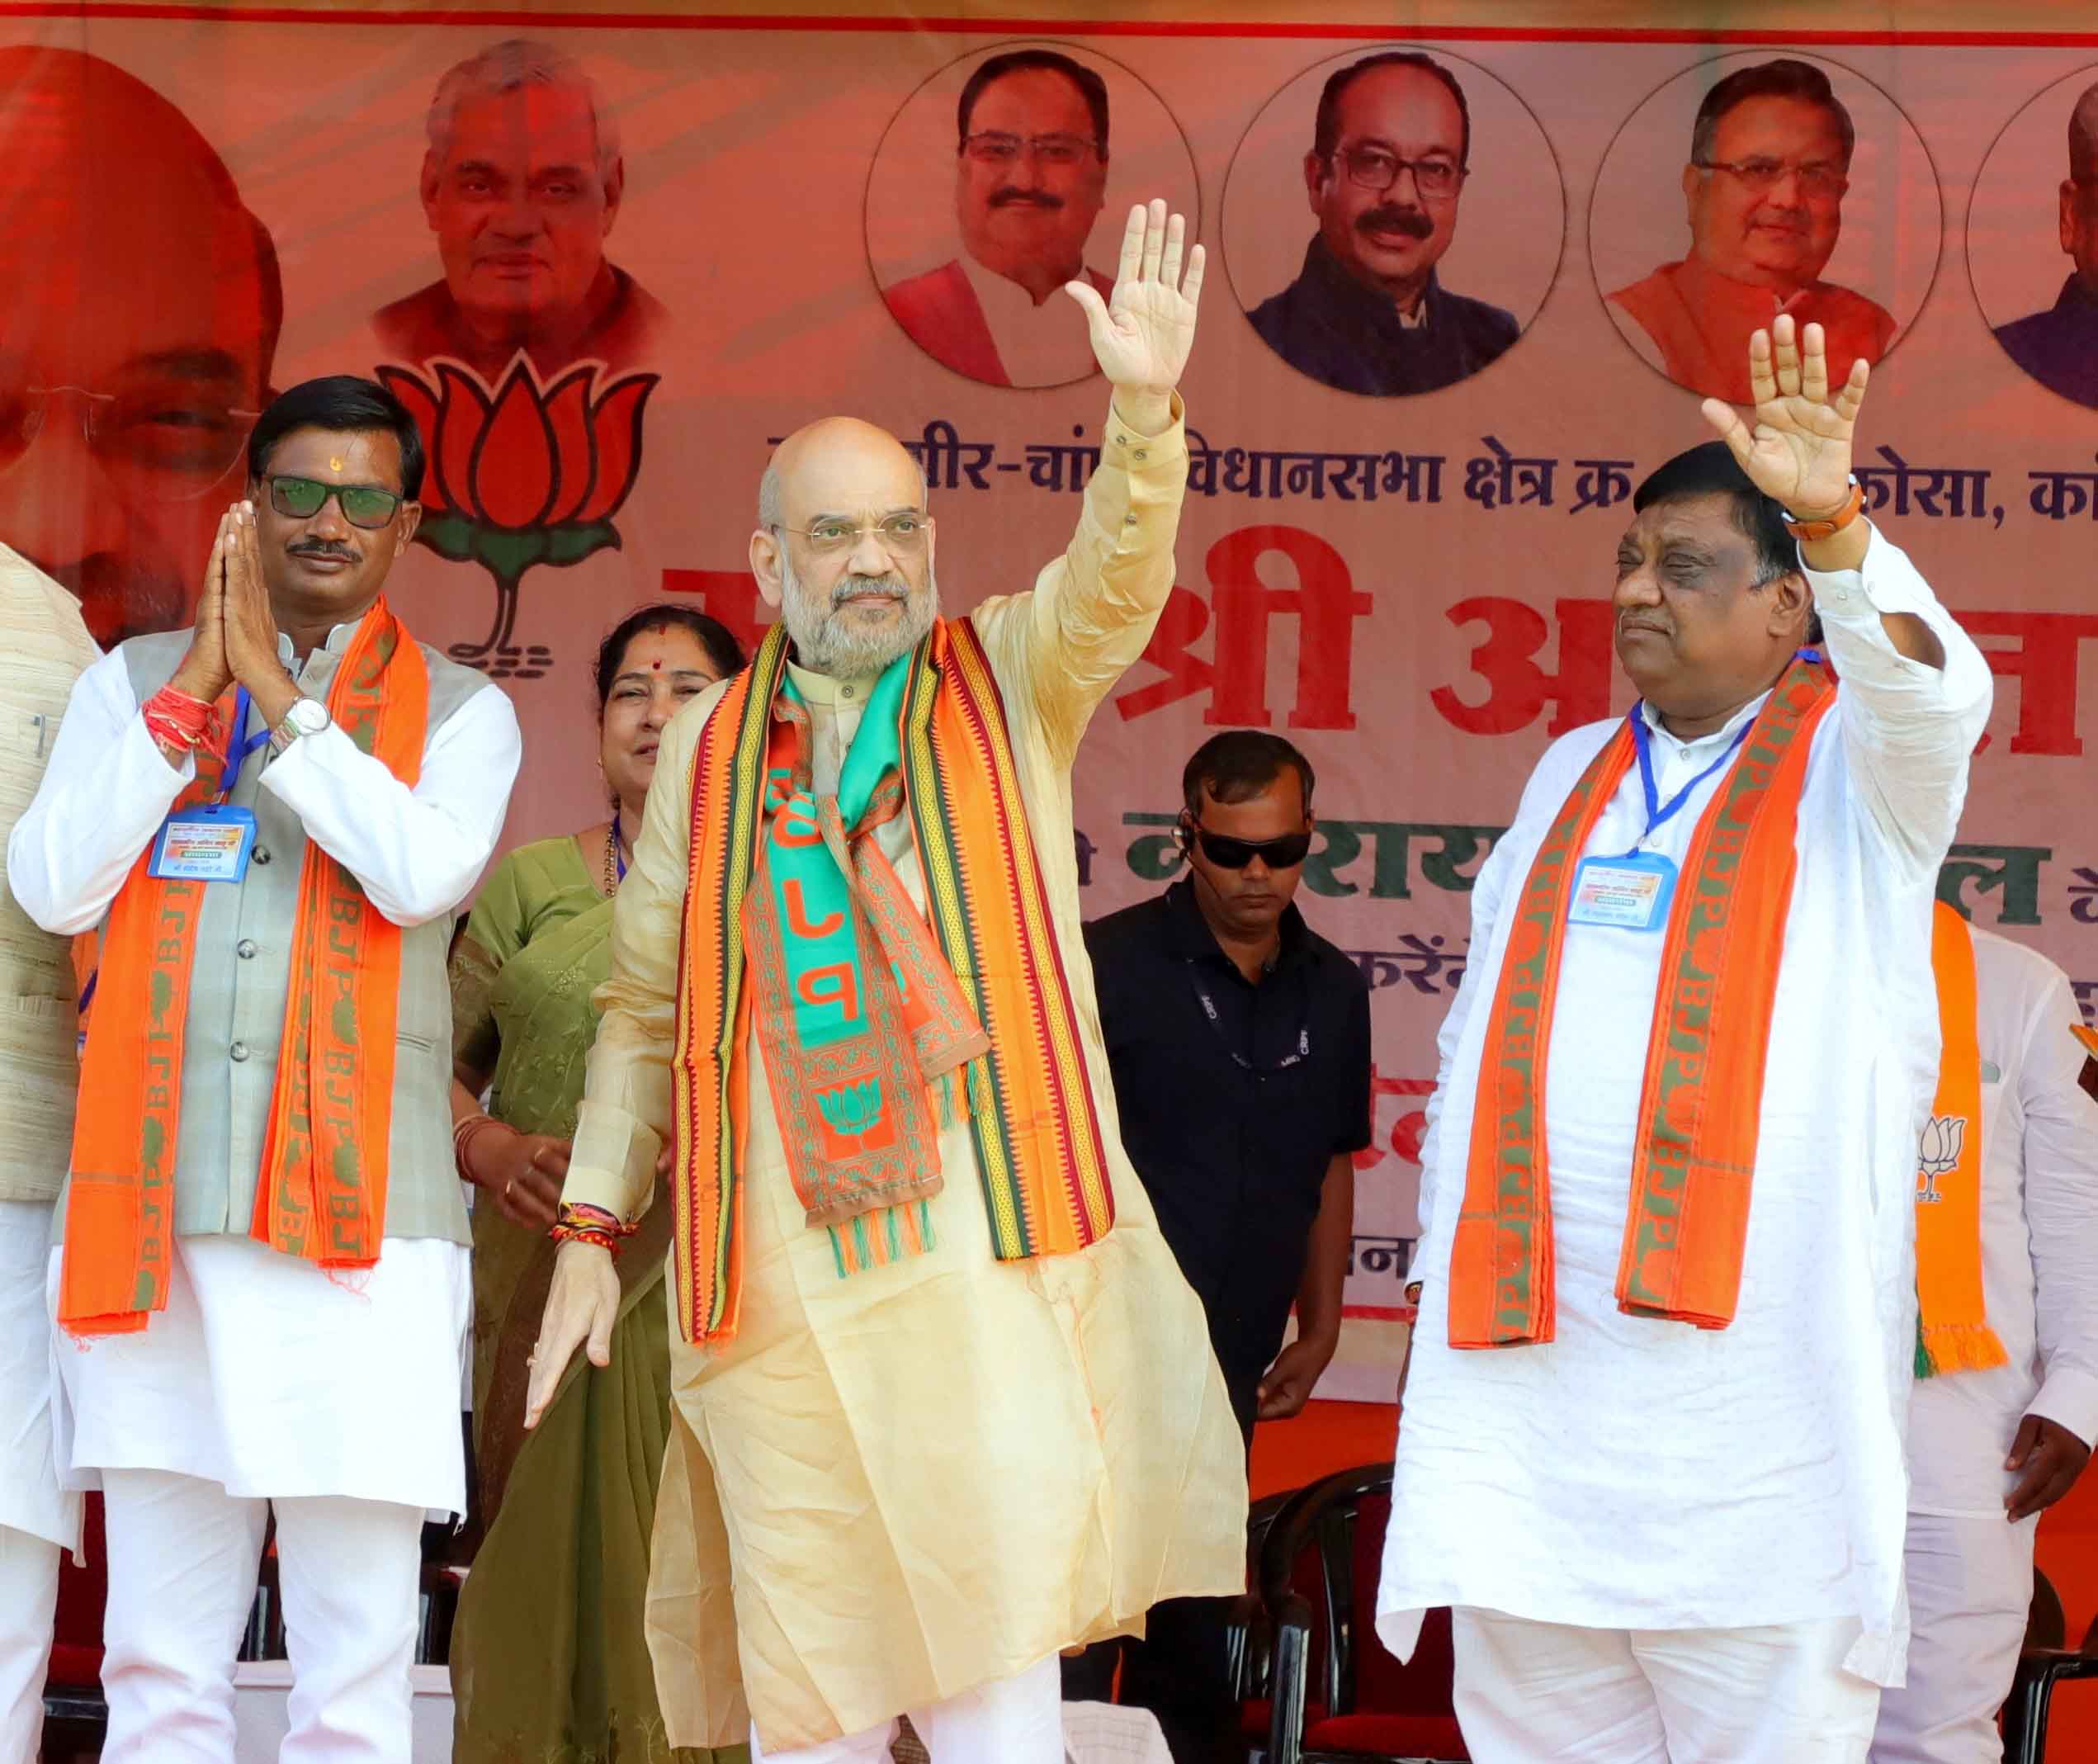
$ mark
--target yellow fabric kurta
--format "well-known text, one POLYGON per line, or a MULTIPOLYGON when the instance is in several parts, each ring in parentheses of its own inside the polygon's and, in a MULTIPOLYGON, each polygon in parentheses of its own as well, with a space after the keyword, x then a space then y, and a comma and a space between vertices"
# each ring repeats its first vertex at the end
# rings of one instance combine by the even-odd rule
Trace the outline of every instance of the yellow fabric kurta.
MULTIPOLYGON (((1077 1006, 1118 1207, 1114 1229, 1084 1253, 1000 1264, 995 1260, 973 1145, 965 1123, 942 1135, 944 1189, 929 1202, 936 1245, 924 1256, 841 1279, 826 1232, 806 1227, 787 1171, 762 1058, 753 1043, 742 1062, 752 1090, 744 1182, 744 1286, 740 1333, 726 1347, 702 1353, 673 1336, 673 1425, 659 1500, 650 1577, 650 1639, 669 1738, 688 1746, 735 1743, 751 1718, 768 1752, 815 1744, 1025 1670, 1065 1646, 1136 1629, 1159 1599, 1241 1591, 1246 1495, 1242 1445, 1197 1299, 1180 1275, 1120 1141, 1081 924, 1070 807, 1070 768, 1090 713, 1144 646, 1169 589, 1187 454, 1177 403, 1173 428, 1155 438, 1129 433, 1112 414, 1072 545, 1023 594, 985 603, 973 615, 1001 687, 1025 806, 1077 1006)), ((647 1203, 671 1102, 669 1071, 688 855, 692 752, 720 688, 690 705, 666 730, 641 839, 615 912, 612 960, 565 1197, 633 1216, 647 1203)), ((816 790, 829 794, 873 683, 794 673, 813 717, 816 790)), ((906 816, 876 835, 915 901, 924 890, 906 816)))

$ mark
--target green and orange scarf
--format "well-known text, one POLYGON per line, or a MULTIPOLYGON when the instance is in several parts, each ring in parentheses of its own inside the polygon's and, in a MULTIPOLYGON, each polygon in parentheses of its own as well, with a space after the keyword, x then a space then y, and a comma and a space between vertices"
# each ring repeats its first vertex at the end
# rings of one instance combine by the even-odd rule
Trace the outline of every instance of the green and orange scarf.
POLYGON ((972 625, 947 620, 881 676, 843 764, 835 798, 813 794, 806 711, 787 674, 787 634, 777 625, 711 714, 693 756, 692 834, 673 1071, 676 1149, 674 1262, 680 1332, 694 1345, 730 1340, 739 1327, 749 1090, 745 1051, 754 1034, 765 1062, 791 1179, 810 1225, 829 1231, 841 1275, 924 1251, 932 1240, 926 1202, 942 1185, 938 1121, 967 1118, 999 1260, 1072 1252, 1098 1241, 1113 1225, 1113 1197, 1072 999, 1020 792, 1000 693, 972 625), (920 914, 871 835, 877 827, 909 814, 928 902, 920 914))
MULTIPOLYGON (((166 1304, 173 1241, 175 1182, 187 1005, 206 882, 151 877, 149 847, 116 894, 102 932, 95 1024, 85 1050, 67 1205, 58 1322, 79 1336, 137 1331, 166 1304)), ((249 1236, 276 1251, 332 1268, 366 1268, 378 1259, 385 1219, 402 932, 373 907, 350 871, 309 839, 300 877, 284 1027, 249 1236)), ((409 787, 418 778, 428 718, 429 675, 421 651, 381 599, 365 613, 342 661, 327 701, 334 721, 409 787)), ((207 802, 219 793, 231 740, 234 694, 215 706, 213 751, 204 751, 177 808, 207 802)))
MULTIPOLYGON (((1796 866, 1796 826, 1814 731, 1834 701, 1834 681, 1822 666, 1798 660, 1779 679, 1694 831, 1670 909, 1649 1042, 1616 1293, 1620 1311, 1718 1329, 1732 1321, 1740 1286, 1770 1022, 1796 866)), ((1449 1341, 1455 1348, 1495 1348, 1552 1341, 1555 1335, 1554 1260, 1546 1121, 1547 1066, 1572 883, 1590 836, 1637 755, 1628 721, 1604 745, 1553 817, 1512 908, 1512 925, 1486 1029, 1450 1275, 1449 1341)))
POLYGON ((1915 1369, 1918 1378, 2005 1365, 2008 1355, 1985 1316, 1982 1239, 1983 1159, 1978 987, 1971 927, 1956 910, 1940 901, 1934 908, 1932 958, 1941 1033, 1940 1063, 1932 1112, 1920 1148, 1916 1208, 1916 1286, 1920 1311, 1915 1369))

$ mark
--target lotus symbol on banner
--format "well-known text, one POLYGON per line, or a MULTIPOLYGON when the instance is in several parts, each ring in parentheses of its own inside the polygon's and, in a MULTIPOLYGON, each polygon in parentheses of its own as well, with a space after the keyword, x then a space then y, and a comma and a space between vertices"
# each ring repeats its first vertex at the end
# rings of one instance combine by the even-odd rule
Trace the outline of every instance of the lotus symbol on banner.
POLYGON ((421 369, 381 365, 376 376, 413 413, 424 438, 428 462, 418 540, 450 560, 479 562, 495 579, 496 616, 484 641, 451 645, 452 657, 500 677, 536 678, 552 658, 545 646, 516 643, 520 584, 535 566, 567 567, 622 541, 612 520, 633 489, 640 464, 644 408, 660 376, 640 372, 603 381, 597 362, 580 363, 546 383, 520 352, 492 392, 471 369, 442 358, 421 369))

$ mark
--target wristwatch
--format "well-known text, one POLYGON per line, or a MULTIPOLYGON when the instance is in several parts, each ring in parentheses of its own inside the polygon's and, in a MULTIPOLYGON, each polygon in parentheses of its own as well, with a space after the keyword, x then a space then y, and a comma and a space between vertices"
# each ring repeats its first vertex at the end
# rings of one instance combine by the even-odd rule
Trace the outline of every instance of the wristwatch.
POLYGON ((1784 524, 1789 534, 1800 542, 1814 542, 1828 538, 1850 525, 1859 515, 1864 508, 1864 493, 1855 474, 1849 478, 1850 492, 1844 504, 1832 516, 1809 520, 1799 518, 1786 510, 1784 524))
POLYGON ((274 752, 281 754, 300 737, 317 735, 328 727, 332 720, 325 704, 310 697, 301 697, 294 702, 278 726, 272 731, 271 742, 274 752))

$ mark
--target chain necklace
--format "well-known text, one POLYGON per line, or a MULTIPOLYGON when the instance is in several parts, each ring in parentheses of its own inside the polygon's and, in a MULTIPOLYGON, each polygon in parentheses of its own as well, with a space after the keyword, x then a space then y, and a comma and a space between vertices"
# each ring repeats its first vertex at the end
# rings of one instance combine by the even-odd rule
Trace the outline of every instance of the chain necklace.
POLYGON ((602 891, 607 899, 614 896, 628 868, 627 856, 617 811, 607 830, 602 881, 602 891))

